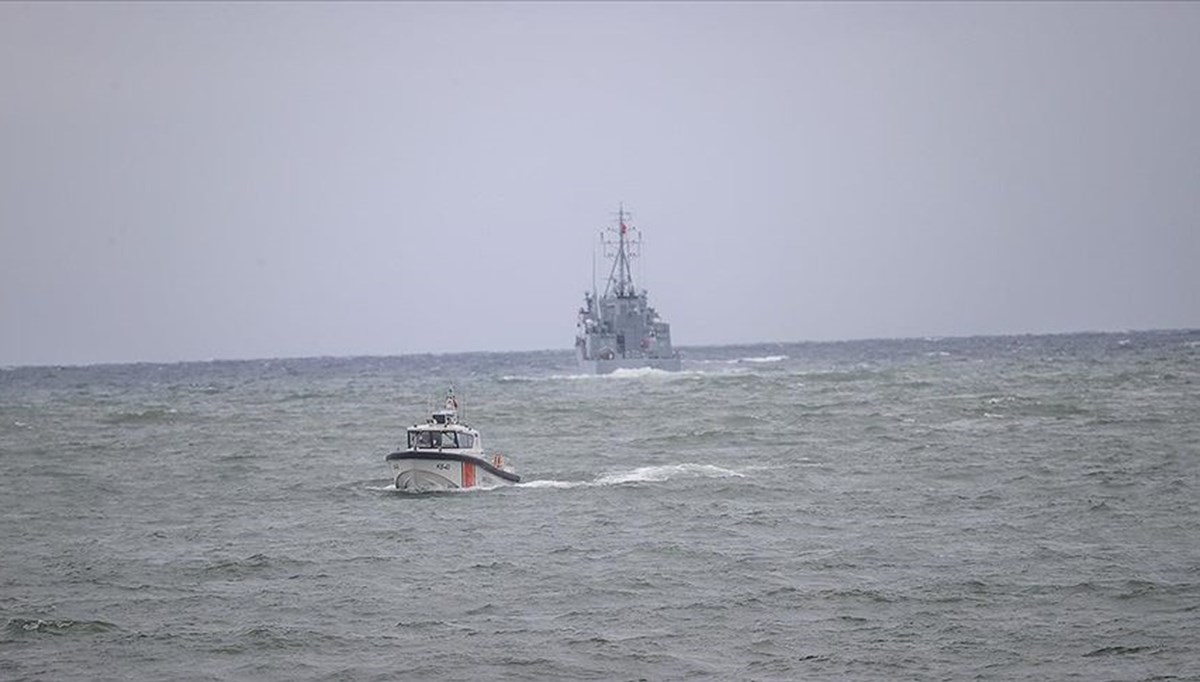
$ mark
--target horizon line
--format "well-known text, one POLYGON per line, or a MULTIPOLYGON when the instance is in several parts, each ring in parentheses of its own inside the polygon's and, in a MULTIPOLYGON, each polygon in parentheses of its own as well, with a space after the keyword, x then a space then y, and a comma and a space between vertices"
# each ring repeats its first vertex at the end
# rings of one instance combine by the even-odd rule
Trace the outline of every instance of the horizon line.
MULTIPOLYGON (((329 359, 394 358, 427 356, 440 357, 491 354, 497 355, 530 353, 569 352, 572 348, 550 348, 501 350, 427 351, 390 354, 364 353, 238 357, 198 359, 113 361, 19 364, 0 364, 0 370, 52 368, 76 368, 133 365, 168 365, 252 362, 329 359)), ((1078 330, 1074 331, 985 333, 944 335, 936 334, 890 337, 873 336, 823 340, 775 340, 679 345, 680 350, 691 348, 722 348, 764 345, 816 345, 881 341, 936 341, 956 339, 1037 337, 1088 335, 1148 334, 1163 333, 1187 333, 1200 332, 1200 326, 1174 328, 1124 329, 1116 330, 1078 330)))

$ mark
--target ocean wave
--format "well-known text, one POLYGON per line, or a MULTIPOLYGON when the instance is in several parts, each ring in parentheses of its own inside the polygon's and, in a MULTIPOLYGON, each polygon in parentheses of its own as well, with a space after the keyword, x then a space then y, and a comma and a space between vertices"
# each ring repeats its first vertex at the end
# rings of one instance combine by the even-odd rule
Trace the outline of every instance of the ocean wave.
POLYGON ((545 380, 545 377, 539 377, 520 375, 503 375, 497 378, 498 383, 528 383, 543 380, 545 380))
POLYGON ((985 418, 1023 417, 1064 418, 1088 416, 1093 414, 1083 402, 1067 397, 1050 400, 1023 396, 1004 395, 985 398, 976 409, 977 413, 985 418))
POLYGON ((1081 656, 1086 657, 1132 655, 1146 653, 1155 653, 1161 650, 1159 647, 1149 645, 1131 646, 1114 645, 1093 650, 1081 656))
POLYGON ((687 362, 703 365, 726 365, 749 364, 765 364, 782 362, 790 358, 788 355, 769 355, 767 356, 749 356, 730 359, 708 359, 690 360, 687 362))
POLYGON ((521 383, 571 381, 583 380, 590 381, 602 381, 653 378, 673 379, 682 378, 691 378, 709 376, 715 373, 698 370, 671 371, 654 368, 619 368, 608 374, 556 374, 541 376, 513 375, 503 375, 497 379, 502 383, 521 383))
MULTIPOLYGON (((749 357, 726 360, 684 360, 686 369, 675 371, 653 368, 621 368, 606 374, 577 373, 540 375, 502 375, 495 380, 499 383, 527 384, 532 383, 572 381, 599 381, 656 380, 669 381, 752 378, 777 375, 781 371, 767 366, 790 359, 785 355, 749 357)), ((835 372, 815 373, 800 371, 800 375, 820 377, 824 374, 839 374, 835 372)), ((874 372, 864 372, 861 367, 853 378, 871 376, 874 372)))
POLYGON ((225 637, 225 641, 210 648, 211 652, 226 654, 259 653, 267 653, 275 651, 288 651, 312 646, 314 639, 329 639, 329 636, 318 636, 313 632, 290 627, 268 624, 262 624, 243 628, 225 637))
POLYGON ((104 421, 110 424, 141 424, 170 423, 178 417, 178 412, 175 408, 165 407, 158 407, 141 410, 121 411, 113 413, 104 418, 104 421))
POLYGON ((641 368, 619 368, 608 374, 586 374, 554 375, 552 379, 563 380, 619 380, 651 378, 674 379, 672 378, 703 376, 705 372, 695 371, 671 371, 655 368, 645 367, 641 368))
POLYGON ((280 402, 304 401, 316 399, 326 399, 330 396, 321 392, 309 390, 292 392, 284 395, 279 398, 280 402))
POLYGON ((13 618, 8 620, 5 626, 5 634, 9 636, 19 636, 35 634, 60 635, 98 634, 117 629, 116 625, 108 622, 97 620, 50 619, 33 618, 13 618))
POLYGON ((241 578, 253 575, 259 575, 283 572, 288 573, 297 572, 310 566, 312 562, 306 560, 287 557, 270 556, 262 553, 256 553, 247 557, 239 559, 231 559, 212 562, 200 568, 200 573, 208 577, 227 577, 232 579, 241 578))
POLYGON ((788 355, 770 355, 772 356, 750 357, 740 358, 735 362, 744 363, 775 363, 784 361, 788 359, 788 355))

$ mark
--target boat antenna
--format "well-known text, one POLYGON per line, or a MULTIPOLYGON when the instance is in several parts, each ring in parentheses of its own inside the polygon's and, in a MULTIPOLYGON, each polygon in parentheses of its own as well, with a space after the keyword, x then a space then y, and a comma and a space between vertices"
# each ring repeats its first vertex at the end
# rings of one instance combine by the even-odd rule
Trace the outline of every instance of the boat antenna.
MULTIPOLYGON (((641 245, 639 245, 639 249, 637 266, 638 274, 638 281, 642 282, 643 290, 644 292, 646 282, 644 272, 644 259, 641 245)), ((632 292, 636 295, 636 291, 632 292)))
POLYGON ((628 224, 627 219, 632 216, 623 210, 623 202, 619 204, 617 235, 615 242, 606 242, 606 246, 615 246, 616 250, 613 256, 613 264, 606 287, 605 298, 614 293, 617 297, 622 298, 634 295, 634 284, 630 266, 630 259, 638 255, 632 247, 639 242, 628 235, 630 229, 637 230, 628 224))

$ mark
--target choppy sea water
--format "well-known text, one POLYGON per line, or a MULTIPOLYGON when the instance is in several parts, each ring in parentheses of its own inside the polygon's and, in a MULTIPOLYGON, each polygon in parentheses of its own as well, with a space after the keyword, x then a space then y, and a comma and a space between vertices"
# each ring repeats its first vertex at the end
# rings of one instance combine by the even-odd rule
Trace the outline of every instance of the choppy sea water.
POLYGON ((567 352, 281 360, 0 370, 0 678, 10 680, 115 679, 275 680, 676 679, 1120 679, 1200 679, 1200 331, 1167 332, 816 343, 686 349, 684 372, 578 377, 567 352), (452 384, 488 447, 514 460, 526 482, 503 490, 417 495, 391 491, 384 457, 452 384))

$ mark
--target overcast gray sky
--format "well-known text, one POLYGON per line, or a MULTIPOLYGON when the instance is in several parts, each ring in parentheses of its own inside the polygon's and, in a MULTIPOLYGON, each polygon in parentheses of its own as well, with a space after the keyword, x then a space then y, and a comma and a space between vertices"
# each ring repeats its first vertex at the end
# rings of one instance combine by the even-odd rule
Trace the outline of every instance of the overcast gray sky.
POLYGON ((644 232, 643 280, 678 345, 882 337, 1200 327, 1200 3, 829 4, 799 3, 260 4, 92 3, 0 4, 0 365, 570 348, 582 292, 590 286, 593 239, 623 200, 644 232))

